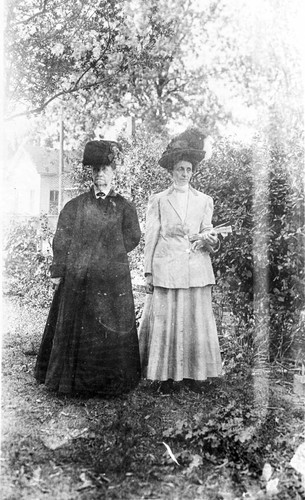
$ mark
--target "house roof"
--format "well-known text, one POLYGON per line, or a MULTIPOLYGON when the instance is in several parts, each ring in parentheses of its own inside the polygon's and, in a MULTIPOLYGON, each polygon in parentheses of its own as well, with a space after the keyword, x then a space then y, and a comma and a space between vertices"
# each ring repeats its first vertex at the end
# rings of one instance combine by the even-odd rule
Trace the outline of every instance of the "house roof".
POLYGON ((35 146, 27 144, 24 149, 27 151, 36 167, 37 171, 40 175, 57 175, 59 168, 59 151, 57 150, 39 146, 35 146))

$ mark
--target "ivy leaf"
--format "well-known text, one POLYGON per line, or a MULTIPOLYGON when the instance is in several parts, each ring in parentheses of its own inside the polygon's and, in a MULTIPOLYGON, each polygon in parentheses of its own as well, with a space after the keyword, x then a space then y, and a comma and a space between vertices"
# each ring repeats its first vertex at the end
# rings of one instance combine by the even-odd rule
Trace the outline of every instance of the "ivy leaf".
POLYGON ((266 491, 268 495, 273 496, 278 494, 279 493, 278 488, 279 479, 277 478, 274 479, 269 481, 268 481, 266 485, 266 491))
POLYGON ((267 482, 269 481, 271 477, 273 472, 273 468, 272 467, 269 463, 265 463, 262 472, 262 479, 266 481, 267 482))
POLYGON ((53 54, 58 56, 63 54, 65 48, 63 44, 61 43, 56 43, 51 49, 51 51, 53 54))
POLYGON ((201 456, 197 454, 193 455, 192 456, 192 460, 190 464, 189 465, 188 469, 191 470, 196 467, 198 467, 202 465, 203 464, 203 460, 201 456))

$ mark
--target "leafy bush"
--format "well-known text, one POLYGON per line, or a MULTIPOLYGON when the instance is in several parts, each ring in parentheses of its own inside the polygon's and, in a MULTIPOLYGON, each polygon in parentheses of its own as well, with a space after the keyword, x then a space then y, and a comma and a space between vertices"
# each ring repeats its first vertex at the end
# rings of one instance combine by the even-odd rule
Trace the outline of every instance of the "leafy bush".
POLYGON ((132 199, 136 206, 142 231, 142 237, 139 245, 130 255, 130 262, 131 270, 140 277, 144 277, 143 255, 144 251, 145 224, 147 205, 150 195, 166 188, 170 183, 170 177, 163 168, 158 165, 160 154, 165 146, 166 138, 157 135, 153 136, 144 131, 135 136, 131 142, 121 139, 124 151, 124 165, 119 169, 117 174, 118 190, 132 199))
MULTIPOLYGON (((250 405, 246 405, 242 408, 236 407, 236 401, 233 401, 228 405, 217 409, 212 417, 207 420, 202 414, 196 414, 191 422, 187 420, 178 420, 175 427, 166 429, 163 434, 164 438, 171 438, 174 442, 183 443, 183 446, 207 460, 217 464, 221 463, 225 459, 230 463, 238 466, 249 467, 256 473, 261 471, 264 458, 261 452, 261 447, 262 443, 256 430, 258 414, 250 405)), ((184 457, 188 462, 189 457, 183 452, 177 455, 180 459, 184 457)))
POLYGON ((23 302, 36 306, 43 307, 49 306, 52 296, 52 289, 49 277, 49 268, 52 260, 51 249, 51 242, 53 234, 49 227, 47 217, 43 215, 40 219, 32 218, 30 220, 13 223, 10 228, 6 237, 4 267, 5 289, 6 293, 21 298, 23 302))
MULTIPOLYGON (((300 479, 300 474, 293 470, 289 463, 297 445, 303 443, 302 432, 302 423, 303 415, 299 415, 300 427, 300 432, 291 429, 287 415, 291 416, 291 406, 283 404, 284 408, 270 407, 264 415, 260 406, 254 407, 252 402, 247 402, 238 398, 225 405, 217 406, 208 416, 204 410, 197 413, 191 418, 177 420, 174 426, 166 428, 163 432, 164 439, 175 451, 174 456, 183 468, 187 478, 195 473, 194 478, 207 479, 203 475, 206 464, 211 463, 217 471, 221 467, 223 471, 230 469, 230 476, 233 482, 248 490, 250 484, 249 479, 255 478, 260 480, 260 491, 256 490, 257 498, 265 498, 268 480, 264 478, 262 473, 266 464, 271 469, 272 479, 278 478, 278 494, 275 498, 304 498, 304 491, 300 479)), ((171 463, 171 459, 166 455, 164 462, 171 463)))
POLYGON ((256 339, 259 349, 265 344, 265 352, 273 358, 288 352, 292 344, 301 307, 304 302, 304 195, 300 164, 302 160, 303 151, 297 148, 288 154, 276 148, 269 147, 258 142, 250 149, 238 147, 234 148, 226 142, 219 142, 213 156, 196 175, 194 181, 195 187, 213 197, 215 205, 214 225, 226 223, 233 225, 233 233, 222 242, 221 250, 212 258, 218 283, 229 306, 238 320, 238 328, 242 336, 248 335, 248 345, 256 339))
MULTIPOLYGON (((215 204, 213 225, 227 223, 233 226, 233 234, 223 240, 220 251, 212 257, 219 290, 226 309, 233 312, 237 334, 235 341, 239 338, 242 349, 246 346, 247 353, 273 358, 288 352, 296 337, 299 314, 304 300, 304 196, 301 167, 304 150, 296 144, 289 153, 283 151, 276 145, 266 145, 258 138, 250 149, 238 144, 234 146, 225 140, 219 141, 212 156, 195 175, 192 182, 194 187, 212 196, 215 204)), ((166 137, 148 135, 143 130, 130 142, 124 142, 125 157, 124 166, 119 172, 118 181, 120 188, 128 191, 136 204, 143 233, 143 237, 140 244, 131 255, 131 269, 143 277, 143 257, 145 226, 145 216, 149 195, 164 189, 171 183, 171 176, 157 164, 167 141, 166 137)))
MULTIPOLYGON (((218 142, 212 156, 195 175, 192 182, 194 187, 212 196, 215 204, 213 225, 225 223, 232 225, 234 233, 223 240, 220 250, 212 257, 219 291, 224 307, 234 315, 235 336, 233 344, 226 341, 228 350, 239 346, 238 355, 247 352, 247 359, 256 354, 270 358, 287 353, 301 333, 297 329, 300 310, 304 301, 304 194, 301 168, 304 150, 295 143, 289 154, 277 145, 266 145, 258 138, 250 149, 238 144, 234 145, 224 140, 218 142)), ((171 184, 171 176, 158 165, 158 160, 168 140, 165 136, 149 134, 143 129, 131 140, 120 138, 124 151, 124 165, 117 169, 118 191, 134 200, 137 208, 143 236, 139 245, 130 255, 130 264, 133 277, 140 280, 143 276, 143 258, 145 227, 145 215, 150 194, 163 190, 171 184)), ((82 192, 90 183, 89 174, 75 160, 74 177, 75 184, 82 192)))

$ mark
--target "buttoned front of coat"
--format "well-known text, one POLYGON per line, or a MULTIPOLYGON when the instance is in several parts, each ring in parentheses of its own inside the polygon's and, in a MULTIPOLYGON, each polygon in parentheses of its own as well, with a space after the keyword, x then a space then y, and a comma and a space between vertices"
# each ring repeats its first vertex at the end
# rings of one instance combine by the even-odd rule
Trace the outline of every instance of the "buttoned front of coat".
POLYGON ((215 279, 210 258, 209 251, 201 249, 192 252, 189 237, 194 234, 201 233, 208 229, 212 228, 213 202, 211 197, 190 187, 188 194, 188 203, 185 217, 181 214, 175 189, 172 187, 155 195, 150 198, 147 212, 144 256, 145 260, 145 273, 152 273, 154 286, 169 288, 184 288, 204 286, 215 283, 215 279))

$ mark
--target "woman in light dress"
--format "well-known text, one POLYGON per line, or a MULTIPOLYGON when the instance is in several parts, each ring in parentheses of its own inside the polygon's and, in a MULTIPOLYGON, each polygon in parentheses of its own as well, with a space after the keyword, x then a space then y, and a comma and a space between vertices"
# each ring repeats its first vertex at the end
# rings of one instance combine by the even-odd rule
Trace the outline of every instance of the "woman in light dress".
POLYGON ((213 202, 211 197, 194 189, 190 184, 191 178, 199 163, 204 157, 204 135, 196 129, 190 129, 172 139, 158 163, 172 174, 173 184, 164 191, 151 196, 147 211, 144 258, 147 295, 139 331, 139 338, 142 375, 147 379, 162 382, 159 386, 161 392, 167 393, 182 386, 173 382, 183 382, 183 385, 196 392, 201 392, 201 385, 197 382, 221 375, 222 366, 216 326, 212 308, 211 291, 215 279, 209 254, 217 249, 219 242, 212 226, 213 202))

